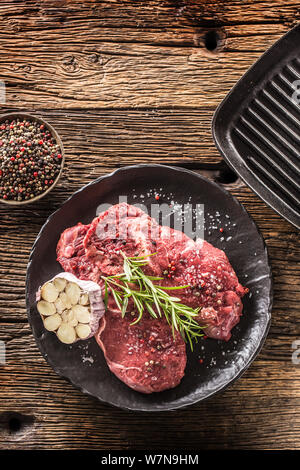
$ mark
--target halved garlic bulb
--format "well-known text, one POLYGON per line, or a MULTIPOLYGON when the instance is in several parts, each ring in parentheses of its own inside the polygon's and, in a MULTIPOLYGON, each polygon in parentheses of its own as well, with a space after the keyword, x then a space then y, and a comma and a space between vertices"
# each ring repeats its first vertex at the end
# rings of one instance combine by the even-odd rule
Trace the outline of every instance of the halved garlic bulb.
POLYGON ((66 344, 71 344, 79 340, 87 339, 95 335, 98 330, 100 318, 105 314, 105 309, 101 293, 101 289, 99 285, 91 281, 82 281, 72 274, 63 272, 48 281, 41 287, 37 293, 37 308, 43 320, 45 328, 49 331, 55 332, 60 341, 66 344))

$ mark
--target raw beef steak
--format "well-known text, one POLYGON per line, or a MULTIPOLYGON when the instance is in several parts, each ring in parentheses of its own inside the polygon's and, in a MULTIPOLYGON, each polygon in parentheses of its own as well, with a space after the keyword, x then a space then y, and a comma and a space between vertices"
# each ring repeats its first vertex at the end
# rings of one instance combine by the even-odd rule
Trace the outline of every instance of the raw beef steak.
MULTIPOLYGON (((165 286, 178 286, 189 285, 184 289, 176 291, 176 295, 185 304, 195 308, 201 307, 198 318, 199 323, 205 327, 205 333, 212 338, 230 340, 231 330, 239 321, 242 310, 241 298, 245 293, 225 253, 203 240, 194 241, 181 232, 162 226, 137 207, 122 203, 111 207, 94 219, 88 227, 80 224, 63 232, 57 248, 58 260, 65 271, 70 271, 82 279, 89 279, 99 283, 102 288, 104 284, 102 277, 123 272, 122 250, 127 256, 145 256, 151 254, 148 265, 145 269, 145 273, 163 277, 160 283, 165 286)), ((105 316, 101 319, 99 331, 96 338, 104 353, 110 369, 130 387, 144 393, 159 391, 176 386, 183 376, 186 361, 185 344, 179 335, 173 338, 171 329, 164 319, 153 320, 145 312, 142 319, 135 327, 130 325, 134 316, 133 306, 129 306, 126 316, 122 319, 121 314, 112 298, 110 298, 105 316)))
POLYGON ((216 339, 229 340, 231 336, 231 330, 239 321, 243 309, 241 298, 246 291, 241 285, 225 253, 207 242, 202 240, 193 241, 186 236, 187 240, 177 240, 173 230, 166 227, 162 227, 163 232, 170 231, 171 237, 162 239, 157 243, 164 243, 167 247, 169 272, 163 281, 163 285, 178 286, 190 285, 187 289, 177 291, 176 294, 183 303, 194 308, 201 307, 198 319, 199 323, 206 326, 205 333, 209 336, 216 339))
POLYGON ((186 364, 186 354, 185 343, 178 333, 173 337, 170 327, 163 319, 156 320, 145 313, 141 321, 135 325, 131 326, 134 316, 129 314, 122 318, 118 309, 109 309, 101 321, 100 328, 95 338, 103 351, 110 370, 121 380, 134 390, 145 393, 159 392, 177 386, 183 377, 186 364))
MULTIPOLYGON (((151 218, 146 215, 143 211, 136 207, 121 203, 101 214, 97 218, 93 220, 83 241, 85 254, 89 259, 91 264, 98 270, 99 276, 108 275, 113 275, 122 272, 123 266, 123 259, 119 251, 124 252, 128 257, 137 256, 146 256, 156 251, 156 247, 151 240, 151 230, 157 237, 159 232, 159 225, 151 218)), ((161 274, 161 270, 158 261, 155 257, 149 257, 149 270, 153 273, 161 274)))

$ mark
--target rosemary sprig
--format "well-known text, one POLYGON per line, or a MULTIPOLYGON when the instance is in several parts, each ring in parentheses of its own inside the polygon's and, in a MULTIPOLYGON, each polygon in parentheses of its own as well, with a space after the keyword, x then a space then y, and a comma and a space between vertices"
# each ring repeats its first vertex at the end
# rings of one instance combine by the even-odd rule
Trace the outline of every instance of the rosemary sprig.
POLYGON ((203 335, 202 328, 194 318, 199 314, 200 308, 194 309, 183 304, 178 297, 170 295, 167 290, 173 291, 189 287, 188 285, 182 286, 168 287, 156 285, 153 281, 158 281, 164 279, 160 277, 149 276, 144 273, 142 267, 148 264, 146 256, 132 257, 128 257, 121 251, 124 260, 123 265, 123 272, 119 274, 111 276, 101 276, 105 283, 105 293, 104 300, 107 308, 109 291, 111 292, 116 303, 124 318, 131 297, 138 312, 138 316, 130 325, 138 323, 141 319, 145 310, 154 318, 162 317, 164 315, 175 336, 175 330, 179 332, 185 341, 188 341, 193 350, 193 340, 196 340, 203 335))

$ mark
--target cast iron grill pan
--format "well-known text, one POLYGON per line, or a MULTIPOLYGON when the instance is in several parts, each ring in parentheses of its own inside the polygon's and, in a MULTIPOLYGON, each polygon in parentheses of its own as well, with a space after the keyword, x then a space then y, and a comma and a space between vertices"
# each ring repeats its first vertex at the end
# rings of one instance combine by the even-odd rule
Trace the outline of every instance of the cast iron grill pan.
POLYGON ((253 190, 270 206, 291 223, 300 229, 300 63, 300 25, 289 32, 267 51, 249 70, 235 86, 216 110, 213 121, 213 135, 217 146, 226 161, 253 190))

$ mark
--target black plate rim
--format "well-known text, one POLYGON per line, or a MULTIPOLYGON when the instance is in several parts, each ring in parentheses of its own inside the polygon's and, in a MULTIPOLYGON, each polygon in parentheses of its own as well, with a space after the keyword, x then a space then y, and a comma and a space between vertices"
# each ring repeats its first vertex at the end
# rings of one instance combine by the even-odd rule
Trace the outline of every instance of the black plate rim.
POLYGON ((26 279, 26 305, 28 321, 32 331, 33 336, 40 352, 48 364, 54 371, 59 376, 71 383, 73 387, 103 404, 126 411, 138 413, 156 413, 175 411, 179 409, 184 409, 208 399, 217 394, 223 391, 243 375, 261 351, 269 331, 271 323, 271 317, 273 302, 273 283, 272 270, 268 250, 264 239, 256 223, 241 203, 230 193, 217 183, 197 173, 187 169, 174 166, 155 164, 137 164, 135 165, 130 165, 119 168, 88 183, 77 190, 55 211, 49 216, 41 228, 32 247, 27 266, 26 279), (230 196, 235 204, 237 204, 248 217, 256 229, 259 236, 262 242, 268 265, 270 272, 270 288, 268 293, 269 303, 266 313, 266 324, 260 342, 244 367, 226 383, 213 390, 204 397, 197 400, 186 401, 177 405, 154 409, 139 407, 138 409, 128 406, 117 405, 99 397, 97 397, 81 386, 72 382, 68 377, 54 369, 50 359, 41 346, 36 340, 34 333, 33 323, 30 317, 28 284, 29 280, 29 271, 37 243, 41 237, 46 226, 59 211, 77 195, 90 186, 98 183, 105 179, 112 177, 117 173, 133 169, 150 168, 164 168, 181 173, 187 173, 192 175, 200 180, 208 182, 223 192, 226 196, 230 196))
POLYGON ((273 44, 247 69, 239 80, 235 84, 219 104, 214 113, 211 124, 211 130, 216 147, 232 170, 235 171, 245 184, 261 199, 281 217, 282 217, 298 229, 300 229, 300 223, 298 224, 290 214, 290 209, 285 208, 281 201, 276 201, 283 209, 279 209, 275 204, 270 201, 269 193, 267 190, 267 196, 264 196, 265 191, 261 183, 257 189, 258 180, 248 171, 245 177, 238 164, 234 164, 230 156, 232 152, 233 152, 229 142, 228 144, 226 133, 233 121, 233 119, 226 127, 226 131, 224 132, 218 130, 218 119, 224 107, 231 98, 246 80, 250 73, 254 73, 259 66, 261 61, 268 55, 272 53, 279 43, 283 41, 300 30, 300 23, 287 32, 273 44), (225 144, 221 142, 225 139, 225 144))

